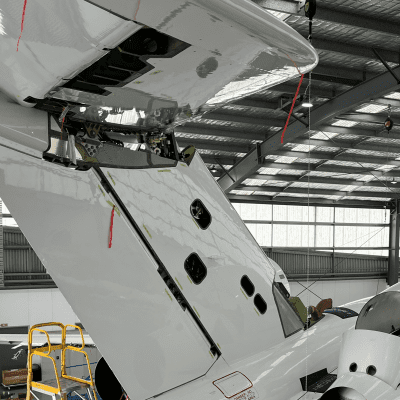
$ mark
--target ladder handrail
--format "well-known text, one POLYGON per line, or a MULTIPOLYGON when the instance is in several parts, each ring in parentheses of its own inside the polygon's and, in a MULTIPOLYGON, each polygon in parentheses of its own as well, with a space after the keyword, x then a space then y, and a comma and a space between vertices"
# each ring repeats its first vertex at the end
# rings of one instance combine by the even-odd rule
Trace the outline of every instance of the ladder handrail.
POLYGON ((55 359, 49 355, 54 350, 61 350, 61 377, 67 379, 82 383, 89 384, 92 388, 95 400, 97 400, 96 392, 92 374, 88 354, 84 351, 85 343, 83 333, 81 327, 69 324, 65 325, 57 322, 53 322, 49 323, 44 323, 33 325, 30 329, 28 335, 28 349, 29 353, 28 362, 27 397, 27 400, 31 400, 31 387, 42 388, 43 390, 47 390, 53 393, 61 394, 61 388, 55 359), (58 385, 58 389, 36 382, 32 382, 32 356, 35 355, 48 358, 52 360, 58 385), (66 374, 65 355, 65 350, 69 350, 81 353, 84 355, 88 366, 90 381, 85 380, 75 377, 70 376, 66 374), (78 329, 80 333, 82 341, 82 345, 79 349, 73 346, 66 345, 67 327, 72 327, 78 329), (45 326, 59 326, 62 330, 62 334, 61 345, 52 346, 48 332, 39 328, 45 326), (43 333, 47 336, 48 347, 44 346, 36 350, 32 350, 32 335, 34 331, 43 333))

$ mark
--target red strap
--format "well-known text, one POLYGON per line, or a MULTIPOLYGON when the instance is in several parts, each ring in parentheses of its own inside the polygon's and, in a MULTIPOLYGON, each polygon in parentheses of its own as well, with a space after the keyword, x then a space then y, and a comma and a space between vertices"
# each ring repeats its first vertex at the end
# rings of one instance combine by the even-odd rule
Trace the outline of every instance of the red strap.
POLYGON ((304 74, 302 74, 301 77, 297 90, 292 103, 291 109, 287 118, 286 123, 281 136, 281 143, 283 143, 284 135, 288 125, 291 115, 293 111, 294 105, 298 95, 303 79, 304 78, 304 74))
POLYGON ((18 39, 17 46, 17 51, 18 53, 19 42, 22 35, 23 30, 24 28, 24 24, 25 12, 26 8, 27 0, 24 1, 24 2, 22 18, 21 25, 21 33, 18 39))
POLYGON ((109 236, 109 246, 107 247, 111 248, 112 246, 113 229, 113 225, 114 215, 115 205, 114 205, 112 210, 111 217, 110 227, 109 236))

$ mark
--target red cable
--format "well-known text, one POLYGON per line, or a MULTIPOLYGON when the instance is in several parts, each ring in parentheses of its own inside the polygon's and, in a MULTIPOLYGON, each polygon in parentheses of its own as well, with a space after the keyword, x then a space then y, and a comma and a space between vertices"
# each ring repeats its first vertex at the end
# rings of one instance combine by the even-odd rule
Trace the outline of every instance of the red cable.
POLYGON ((112 246, 113 229, 113 225, 114 215, 115 205, 114 205, 112 210, 111 217, 110 227, 109 238, 109 246, 107 247, 111 248, 112 246))
POLYGON ((287 120, 281 136, 281 143, 283 144, 284 135, 288 125, 291 115, 293 111, 296 100, 302 83, 304 76, 304 74, 302 74, 301 77, 297 90, 292 103, 291 109, 287 118, 287 120))
POLYGON ((27 2, 27 0, 25 0, 24 3, 22 16, 21 27, 21 33, 18 39, 17 46, 17 51, 18 53, 19 42, 22 35, 22 34, 24 27, 24 21, 26 8, 27 2))

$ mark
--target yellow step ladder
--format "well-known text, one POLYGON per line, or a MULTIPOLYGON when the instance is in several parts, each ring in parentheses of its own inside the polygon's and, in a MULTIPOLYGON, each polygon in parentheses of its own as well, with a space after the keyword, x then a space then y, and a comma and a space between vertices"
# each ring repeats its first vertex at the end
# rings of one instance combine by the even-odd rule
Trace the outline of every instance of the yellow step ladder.
POLYGON ((68 393, 72 392, 79 396, 82 400, 87 400, 79 394, 78 391, 86 390, 89 400, 93 400, 92 391, 94 396, 94 400, 98 400, 91 371, 90 362, 87 354, 84 350, 85 344, 82 330, 79 326, 71 325, 64 325, 61 323, 53 322, 51 323, 45 323, 32 326, 28 334, 28 368, 27 391, 27 396, 26 400, 31 400, 31 395, 37 400, 39 399, 34 392, 46 394, 52 396, 52 400, 57 400, 57 396, 65 400, 68 393), (66 374, 65 353, 68 350, 81 353, 85 356, 87 362, 90 380, 86 380, 71 376, 66 374), (56 378, 44 380, 39 382, 32 381, 33 374, 32 371, 32 357, 35 355, 50 359, 53 364, 56 378), (78 348, 70 345, 66 345, 66 339, 67 327, 72 327, 78 329, 81 335, 82 341, 82 347, 78 348), (47 331, 39 328, 47 326, 59 326, 62 330, 62 343, 58 345, 51 345, 50 339, 47 331), (32 349, 32 335, 34 331, 44 333, 47 337, 47 346, 32 349), (55 350, 61 350, 61 375, 59 376, 55 360, 49 354, 55 350))

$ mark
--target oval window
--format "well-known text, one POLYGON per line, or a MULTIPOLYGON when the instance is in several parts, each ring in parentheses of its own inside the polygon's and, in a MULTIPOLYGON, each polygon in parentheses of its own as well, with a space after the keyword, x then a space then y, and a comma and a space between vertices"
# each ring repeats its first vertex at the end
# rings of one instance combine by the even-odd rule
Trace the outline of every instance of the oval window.
POLYGON ((211 216, 209 212, 202 202, 198 199, 197 199, 191 204, 190 209, 190 211, 192 216, 201 229, 207 229, 211 222, 211 216))
POLYGON ((253 295, 255 291, 255 287, 249 278, 245 275, 241 278, 241 279, 240 283, 245 292, 249 297, 253 296, 253 295))
POLYGON ((207 274, 207 268, 196 253, 192 253, 185 261, 184 264, 184 268, 187 273, 193 282, 197 285, 201 283, 205 278, 207 274))
POLYGON ((267 309, 267 305, 266 303, 260 294, 256 294, 254 299, 254 303, 256 307, 261 314, 263 314, 265 313, 267 309))

